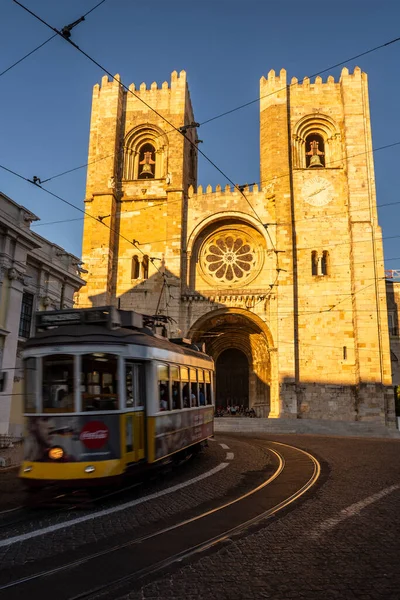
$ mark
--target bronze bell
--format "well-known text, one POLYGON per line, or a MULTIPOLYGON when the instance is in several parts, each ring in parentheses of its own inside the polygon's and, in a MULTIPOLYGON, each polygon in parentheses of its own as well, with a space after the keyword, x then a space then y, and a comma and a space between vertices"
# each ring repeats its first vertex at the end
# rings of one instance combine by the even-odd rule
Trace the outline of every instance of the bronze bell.
POLYGON ((315 140, 314 140, 310 142, 310 151, 305 153, 307 154, 305 155, 310 156, 310 161, 308 169, 309 168, 322 167, 323 169, 324 165, 321 161, 320 156, 324 156, 324 152, 321 152, 318 147, 319 146, 319 142, 315 140))
POLYGON ((151 158, 152 153, 150 152, 144 152, 144 157, 142 161, 140 161, 139 165, 143 165, 143 167, 140 173, 140 176, 145 175, 152 177, 154 176, 153 172, 152 167, 151 165, 155 165, 155 161, 151 158))
POLYGON ((315 154, 311 156, 310 161, 309 168, 316 167, 323 167, 323 165, 318 154, 315 154))
POLYGON ((153 174, 152 172, 151 165, 147 163, 146 162, 143 166, 142 170, 140 173, 140 175, 144 175, 148 174, 152 175, 153 174))

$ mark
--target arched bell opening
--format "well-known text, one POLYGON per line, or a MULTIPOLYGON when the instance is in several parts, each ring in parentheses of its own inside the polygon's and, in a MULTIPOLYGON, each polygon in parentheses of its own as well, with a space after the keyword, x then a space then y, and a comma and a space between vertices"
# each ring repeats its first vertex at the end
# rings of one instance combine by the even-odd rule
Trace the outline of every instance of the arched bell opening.
POLYGON ((279 416, 277 379, 275 374, 277 366, 275 358, 277 354, 273 351, 271 335, 265 324, 255 315, 241 309, 226 309, 215 310, 199 319, 192 327, 188 335, 196 343, 204 343, 207 353, 213 357, 216 367, 216 391, 217 405, 224 406, 228 404, 228 400, 240 405, 255 409, 257 415, 261 417, 279 416), (271 388, 274 392, 272 399, 271 388))

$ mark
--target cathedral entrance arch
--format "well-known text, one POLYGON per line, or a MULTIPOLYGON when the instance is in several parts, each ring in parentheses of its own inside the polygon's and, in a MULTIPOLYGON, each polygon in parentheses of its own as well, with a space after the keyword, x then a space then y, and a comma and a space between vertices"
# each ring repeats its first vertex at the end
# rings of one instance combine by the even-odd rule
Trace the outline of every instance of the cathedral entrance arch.
POLYGON ((255 409, 257 415, 262 417, 277 416, 273 390, 276 388, 276 378, 275 351, 271 334, 268 328, 261 318, 247 310, 236 308, 224 308, 208 313, 196 321, 188 333, 194 343, 204 343, 207 353, 213 357, 216 365, 216 393, 217 403, 226 406, 229 396, 234 403, 242 404, 255 409), (233 400, 234 394, 238 399, 233 400), (241 396, 240 402, 237 394, 241 396))
POLYGON ((215 395, 216 401, 216 406, 221 406, 225 409, 229 405, 249 407, 249 365, 247 356, 240 350, 232 348, 223 351, 219 356, 216 362, 216 391, 215 395))

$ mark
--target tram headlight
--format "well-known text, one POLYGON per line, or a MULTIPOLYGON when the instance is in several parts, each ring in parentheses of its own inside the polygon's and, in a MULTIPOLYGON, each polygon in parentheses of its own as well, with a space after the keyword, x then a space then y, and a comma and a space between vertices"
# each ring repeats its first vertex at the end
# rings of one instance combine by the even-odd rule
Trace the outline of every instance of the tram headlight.
POLYGON ((59 460, 63 458, 64 454, 64 450, 60 447, 57 446, 52 448, 48 451, 48 455, 50 459, 55 460, 59 460))
POLYGON ((87 473, 93 473, 95 471, 95 467, 91 465, 87 466, 86 466, 84 470, 86 474, 87 473))

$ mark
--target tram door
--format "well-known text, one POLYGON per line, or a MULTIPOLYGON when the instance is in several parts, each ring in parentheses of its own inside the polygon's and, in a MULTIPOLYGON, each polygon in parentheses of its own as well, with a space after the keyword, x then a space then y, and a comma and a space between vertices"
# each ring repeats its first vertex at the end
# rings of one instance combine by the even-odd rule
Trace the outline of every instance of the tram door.
POLYGON ((125 433, 124 440, 125 450, 125 456, 127 464, 139 461, 145 458, 145 390, 144 367, 143 363, 126 362, 126 414, 123 416, 124 420, 123 430, 125 433))

